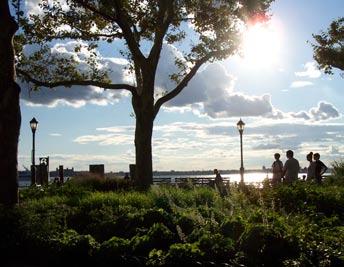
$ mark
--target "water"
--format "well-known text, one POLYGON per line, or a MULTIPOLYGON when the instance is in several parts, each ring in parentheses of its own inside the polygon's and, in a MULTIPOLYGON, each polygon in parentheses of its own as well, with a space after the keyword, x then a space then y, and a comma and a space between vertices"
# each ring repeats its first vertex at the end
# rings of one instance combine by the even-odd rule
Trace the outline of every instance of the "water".
MULTIPOLYGON (((244 182, 247 183, 259 183, 261 182, 268 177, 269 178, 273 177, 271 173, 261 172, 250 172, 244 174, 244 182)), ((175 175, 177 176, 171 175, 164 175, 154 176, 154 178, 159 179, 169 179, 173 182, 174 182, 176 178, 197 178, 214 179, 216 175, 212 174, 210 175, 175 175)), ((240 174, 221 174, 222 178, 227 181, 228 180, 231 182, 240 182, 240 174)))

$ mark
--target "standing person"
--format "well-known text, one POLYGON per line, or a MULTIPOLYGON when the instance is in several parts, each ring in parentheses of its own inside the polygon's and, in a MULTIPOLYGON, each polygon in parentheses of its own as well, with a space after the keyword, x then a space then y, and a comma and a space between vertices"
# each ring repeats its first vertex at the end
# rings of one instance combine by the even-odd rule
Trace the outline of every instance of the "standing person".
POLYGON ((311 181, 311 180, 315 179, 315 168, 316 164, 314 160, 313 162, 313 152, 310 152, 306 157, 307 161, 309 161, 309 166, 307 168, 307 181, 311 181))
POLYGON ((322 176, 326 171, 328 169, 326 165, 321 161, 320 160, 320 155, 319 153, 315 153, 314 155, 315 165, 315 179, 318 184, 320 184, 322 181, 322 176))
POLYGON ((227 193, 225 186, 223 182, 223 179, 221 175, 217 169, 214 169, 214 174, 216 175, 215 180, 215 184, 220 193, 220 194, 222 197, 228 194, 227 193))
POLYGON ((215 178, 215 182, 216 186, 220 187, 218 186, 222 184, 223 184, 223 179, 221 175, 217 169, 214 169, 214 174, 216 175, 215 178))
POLYGON ((298 172, 299 174, 300 166, 298 160, 293 157, 294 155, 293 151, 292 150, 288 150, 286 153, 286 157, 288 158, 283 168, 283 172, 282 175, 284 178, 285 183, 289 184, 297 180, 298 178, 298 172))
POLYGON ((283 164, 281 160, 280 162, 280 155, 279 153, 275 153, 274 156, 275 160, 272 165, 272 172, 273 174, 272 181, 271 181, 273 186, 275 186, 281 182, 283 170, 283 164))

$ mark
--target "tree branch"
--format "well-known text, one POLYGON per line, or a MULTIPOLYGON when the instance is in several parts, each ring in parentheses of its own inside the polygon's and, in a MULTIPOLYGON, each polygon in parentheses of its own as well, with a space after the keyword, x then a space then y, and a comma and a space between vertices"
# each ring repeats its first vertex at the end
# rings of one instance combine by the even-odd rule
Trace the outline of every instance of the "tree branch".
POLYGON ((141 66, 143 61, 145 58, 140 49, 139 48, 139 44, 136 40, 135 36, 131 29, 131 28, 128 22, 129 21, 128 17, 121 4, 119 2, 121 1, 114 1, 114 4, 116 8, 117 13, 116 16, 116 21, 119 27, 122 29, 123 35, 127 43, 129 49, 133 55, 133 60, 141 66))
POLYGON ((31 82, 36 85, 39 86, 45 87, 52 88, 60 86, 70 87, 75 85, 88 86, 94 86, 105 89, 118 90, 126 90, 131 91, 132 95, 136 95, 137 94, 136 89, 137 88, 128 84, 113 84, 102 82, 90 80, 70 80, 54 82, 50 82, 40 81, 32 77, 26 72, 22 70, 18 69, 16 70, 19 75, 23 76, 25 80, 31 82))
POLYGON ((173 18, 173 1, 169 1, 161 0, 159 2, 159 12, 157 25, 162 25, 156 29, 155 35, 154 44, 151 50, 148 58, 152 61, 153 66, 157 66, 158 60, 159 62, 159 57, 162 47, 164 37, 166 33, 173 18), (165 14, 167 11, 167 16, 165 20, 165 14))
POLYGON ((194 76, 197 72, 200 67, 206 62, 212 58, 216 58, 218 57, 223 59, 225 55, 229 55, 233 52, 233 48, 227 48, 227 49, 215 51, 210 52, 198 60, 197 60, 195 64, 189 72, 175 88, 171 91, 162 97, 157 100, 154 106, 154 117, 156 116, 160 109, 163 104, 168 101, 177 96, 188 84, 188 83, 194 76))
POLYGON ((89 1, 81 0, 74 0, 74 2, 75 2, 86 9, 93 12, 98 15, 99 15, 105 19, 111 22, 112 22, 116 21, 116 17, 111 16, 102 12, 93 6, 87 3, 89 1))

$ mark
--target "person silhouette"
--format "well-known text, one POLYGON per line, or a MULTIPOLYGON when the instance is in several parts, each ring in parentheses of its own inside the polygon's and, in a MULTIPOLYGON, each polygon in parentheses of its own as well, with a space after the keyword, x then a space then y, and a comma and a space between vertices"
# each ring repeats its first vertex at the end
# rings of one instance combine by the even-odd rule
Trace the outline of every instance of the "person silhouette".
POLYGON ((315 153, 314 155, 315 165, 315 179, 318 184, 321 184, 323 176, 322 178, 322 176, 327 170, 328 169, 326 165, 320 160, 320 155, 319 153, 315 153))
POLYGON ((275 153, 274 156, 275 160, 272 165, 272 172, 273 174, 271 182, 273 186, 274 186, 280 183, 282 178, 283 168, 283 164, 281 160, 280 162, 280 155, 279 153, 275 153))
POLYGON ((223 179, 221 175, 217 169, 214 169, 214 174, 216 175, 215 178, 215 183, 217 186, 221 184, 223 184, 223 179))
POLYGON ((315 179, 315 166, 316 164, 314 160, 313 162, 313 152, 310 152, 306 157, 307 161, 309 161, 309 166, 307 168, 307 175, 306 177, 307 181, 311 181, 311 180, 315 179))
POLYGON ((215 178, 215 184, 217 188, 218 189, 221 196, 223 197, 227 195, 227 191, 224 184, 223 179, 220 173, 217 169, 214 169, 214 174, 216 175, 215 178))
POLYGON ((284 165, 283 170, 282 176, 284 177, 284 182, 288 184, 289 184, 297 180, 298 179, 298 175, 300 168, 300 166, 298 160, 294 158, 294 153, 292 150, 288 150, 286 153, 286 157, 288 158, 284 165))

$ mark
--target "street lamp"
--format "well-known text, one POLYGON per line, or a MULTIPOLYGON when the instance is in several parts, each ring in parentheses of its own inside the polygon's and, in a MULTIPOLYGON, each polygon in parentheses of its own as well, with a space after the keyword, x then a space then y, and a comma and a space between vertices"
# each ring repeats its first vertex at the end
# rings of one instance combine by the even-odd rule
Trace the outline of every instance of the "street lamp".
POLYGON ((237 127, 240 134, 240 140, 241 156, 241 162, 240 173, 241 179, 240 183, 244 184, 244 174, 243 157, 243 150, 242 137, 244 129, 245 124, 241 119, 241 117, 237 124, 237 127))
POLYGON ((35 157, 35 133, 37 128, 38 122, 34 117, 30 122, 30 126, 32 131, 33 136, 32 149, 32 157, 31 174, 31 185, 35 185, 36 183, 36 174, 35 157))

